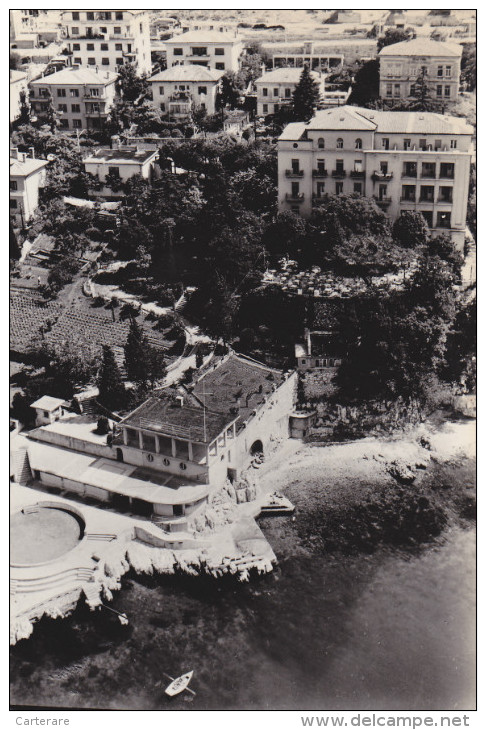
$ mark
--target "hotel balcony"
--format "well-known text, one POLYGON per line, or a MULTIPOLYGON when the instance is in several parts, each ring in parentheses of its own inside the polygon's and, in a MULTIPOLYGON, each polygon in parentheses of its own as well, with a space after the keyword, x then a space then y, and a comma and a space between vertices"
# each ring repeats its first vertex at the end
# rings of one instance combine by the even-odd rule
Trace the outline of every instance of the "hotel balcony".
POLYGON ((381 198, 377 196, 373 196, 376 204, 381 207, 383 208, 387 208, 391 203, 393 198, 389 197, 383 197, 381 198))
POLYGON ((315 178, 324 178, 328 176, 328 171, 324 169, 325 170, 314 169, 312 172, 312 176, 315 178))
POLYGON ((304 175, 304 170, 285 170, 285 177, 290 178, 302 178, 304 175))
POLYGON ((344 170, 333 170, 332 172, 332 176, 336 178, 342 178, 346 177, 346 171, 344 170))
POLYGON ((400 202, 415 204, 416 202, 416 201, 415 197, 406 197, 402 196, 400 199, 400 202))
POLYGON ((450 199, 440 198, 438 198, 436 202, 437 204, 441 205, 445 204, 446 205, 452 205, 453 203, 453 201, 452 196, 450 199))
POLYGON ((350 176, 351 178, 362 179, 365 177, 365 171, 363 170, 351 170, 350 172, 350 176))
POLYGON ((303 202, 304 198, 304 193, 295 193, 297 194, 290 193, 286 193, 286 201, 291 202, 295 202, 299 203, 303 202))
POLYGON ((417 177, 417 171, 414 172, 410 171, 403 171, 402 174, 402 178, 411 178, 416 179, 417 177))
POLYGON ((374 171, 372 175, 372 177, 373 181, 378 182, 383 182, 390 181, 393 177, 393 172, 390 172, 374 171))

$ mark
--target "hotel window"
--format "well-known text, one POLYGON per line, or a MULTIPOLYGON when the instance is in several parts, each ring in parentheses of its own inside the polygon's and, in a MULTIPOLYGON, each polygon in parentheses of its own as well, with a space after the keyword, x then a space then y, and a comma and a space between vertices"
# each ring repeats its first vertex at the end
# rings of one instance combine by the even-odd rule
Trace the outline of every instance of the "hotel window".
POLYGON ((293 198, 297 198, 299 196, 300 192, 300 183, 298 182, 292 182, 291 185, 291 195, 293 198))
POLYGON ((445 76, 447 77, 451 77, 451 73, 452 67, 450 66, 446 66, 445 72, 445 76))
POLYGON ((60 97, 66 97, 66 89, 57 89, 57 96, 60 97))
POLYGON ((15 209, 17 208, 17 200, 11 199, 10 200, 10 208, 15 209))
POLYGON ((107 33, 107 28, 105 27, 100 27, 100 33, 105 34, 107 33))
POLYGON ((10 190, 14 191, 18 190, 18 185, 17 181, 11 180, 10 183, 10 190))
POLYGON ((205 86, 198 86, 198 95, 202 95, 201 94, 207 95, 207 87, 205 86))
POLYGON ((109 47, 107 43, 101 43, 100 48, 101 51, 108 51, 109 49, 109 47))
POLYGON ((109 58, 105 57, 103 57, 102 60, 102 65, 106 65, 105 66, 109 65, 109 58))
POLYGON ((108 174, 114 176, 120 177, 119 168, 120 167, 114 166, 109 166, 108 170, 108 174))
POLYGON ((442 140, 440 139, 435 139, 434 142, 434 147, 435 151, 439 151, 441 149, 442 145, 442 140))
POLYGON ((416 194, 416 185, 402 185, 402 201, 415 202, 416 194))
POLYGON ((80 16, 79 12, 72 12, 72 20, 75 21, 79 21, 80 17, 80 16))
POLYGON ((438 65, 437 75, 438 77, 442 77, 443 75, 443 67, 441 64, 439 67, 438 65))
POLYGON ((405 150, 409 150, 411 146, 411 139, 404 139, 403 145, 403 149, 405 150))
POLYGON ((382 147, 383 149, 388 150, 389 148, 389 138, 382 138, 382 147))
POLYGON ((117 35, 121 34, 121 27, 114 27, 114 34, 117 35))
POLYGON ((325 171, 325 160, 323 159, 318 159, 317 162, 317 171, 320 173, 324 173, 325 171))
POLYGON ((435 178, 436 176, 436 163, 424 162, 422 164, 422 168, 421 177, 424 178, 435 178))
POLYGON ((380 161, 379 165, 380 167, 380 172, 385 175, 388 174, 388 162, 386 161, 380 161))
POLYGON ((87 12, 87 20, 90 21, 94 21, 94 12, 87 12))
POLYGON ((165 87, 161 86, 159 88, 159 95, 165 96, 164 95, 164 88, 165 87))
POLYGON ((286 99, 290 99, 291 97, 291 89, 289 88, 285 88, 284 94, 286 99))
POLYGON ((419 149, 423 151, 425 151, 427 147, 426 139, 419 139, 419 149))
POLYGON ((433 227, 433 212, 431 211, 421 211, 421 214, 424 218, 428 227, 431 228, 433 227))
POLYGON ((325 193, 325 183, 323 182, 318 182, 317 185, 317 197, 322 197, 325 193))
POLYGON ((443 212, 438 212, 437 217, 437 221, 436 226, 440 228, 451 228, 451 215, 450 211, 445 211, 443 212))
POLYGON ((341 159, 337 159, 336 162, 336 172, 339 173, 344 173, 344 161, 341 159))
POLYGON ((79 57, 74 57, 74 59, 73 60, 75 64, 77 64, 81 65, 82 61, 83 60, 79 57))
POLYGON ((401 89, 400 84, 394 84, 394 94, 393 94, 395 98, 399 98, 400 96, 401 89))
POLYGON ((220 56, 224 56, 225 50, 224 52, 224 48, 215 48, 215 55, 220 56))
POLYGON ((361 138, 357 138, 355 141, 355 149, 362 149, 362 140, 361 138))
POLYGON ((354 160, 354 172, 362 172, 363 170, 363 161, 361 160, 354 160))
POLYGON ((95 97, 101 96, 100 95, 100 90, 97 88, 91 88, 90 90, 89 88, 90 96, 95 97))
POLYGON ((174 56, 182 56, 183 54, 183 49, 181 48, 174 48, 173 53, 174 56))
POLYGON ((442 202, 453 203, 453 187, 449 186, 440 186, 439 189, 439 194, 438 201, 442 202))
POLYGON ((75 129, 77 129, 81 128, 81 120, 79 119, 73 119, 73 128, 75 129))
POLYGON ((73 104, 72 103, 71 108, 72 113, 80 113, 80 104, 73 104))
POLYGON ((387 82, 386 87, 386 96, 388 97, 392 97, 393 93, 393 89, 392 84, 388 84, 387 82))
POLYGON ((74 35, 79 35, 79 28, 77 27, 72 27, 71 30, 71 34, 74 35))
POLYGON ((117 64, 115 65, 122 66, 123 64, 123 58, 116 58, 115 63, 117 64))
POLYGON ((78 43, 74 43, 73 46, 73 51, 80 51, 80 44, 78 43))
POLYGON ((342 194, 343 192, 343 182, 336 182, 335 185, 336 195, 342 194))
POLYGON ((318 141, 318 148, 323 149, 325 148, 325 142, 324 138, 319 138, 318 141))
POLYGON ((262 88, 262 93, 264 97, 268 96, 268 89, 265 87, 262 88))
POLYGON ((87 46, 87 51, 94 51, 95 49, 94 43, 88 43, 87 46))
POLYGON ((117 52, 123 51, 123 48, 122 43, 116 43, 115 46, 115 51, 119 51, 117 52))
POLYGON ((263 104, 263 112, 264 114, 268 113, 268 104, 263 104))
POLYGON ((338 138, 336 142, 336 148, 339 149, 343 149, 343 140, 342 138, 338 138))
POLYGON ((457 140, 453 139, 450 142, 450 148, 452 149, 456 149, 457 147, 457 140))
POLYGON ((298 158, 296 159, 292 159, 291 161, 292 173, 294 174, 298 174, 300 171, 299 160, 298 158))
POLYGON ((155 436, 144 433, 143 434, 143 449, 146 451, 153 452, 151 453, 156 453, 156 443, 155 436))
POLYGON ((123 20, 123 12, 116 12, 115 15, 115 21, 116 19, 118 21, 123 20))
POLYGON ((420 188, 420 202, 434 202, 434 186, 425 186, 421 185, 420 188))
POLYGON ((454 163, 441 163, 440 166, 440 176, 441 178, 445 178, 454 179, 454 163))
POLYGON ((360 182, 355 182, 353 186, 353 192, 358 194, 361 195, 362 195, 362 183, 360 182))
POLYGON ((436 90, 436 96, 438 97, 442 97, 442 85, 437 85, 436 90))
POLYGON ((216 70, 225 70, 225 64, 223 63, 216 63, 215 66, 216 70))
POLYGON ((93 57, 88 57, 87 63, 89 64, 87 65, 96 65, 96 59, 93 57))
POLYGON ((78 98, 79 96, 79 90, 77 89, 70 89, 70 97, 74 98, 78 98))
POLYGON ((160 107, 161 111, 165 111, 166 107, 165 108, 165 103, 160 103, 160 107))
POLYGON ((279 95, 279 91, 278 87, 274 87, 273 90, 273 95, 274 97, 278 97, 279 95))
POLYGON ((387 185, 385 184, 380 184, 379 187, 378 197, 380 201, 385 200, 386 200, 387 196, 387 185))
POLYGON ((449 85, 445 85, 444 88, 444 95, 446 98, 450 98, 451 94, 451 88, 449 85))
POLYGON ((63 113, 67 112, 67 104, 59 104, 58 107, 58 111, 63 113))
POLYGON ((63 129, 67 129, 69 128, 69 124, 67 119, 61 119, 60 122, 60 128, 63 129))
POLYGON ((410 88, 410 92, 409 94, 410 96, 414 96, 415 94, 415 84, 411 84, 410 88))

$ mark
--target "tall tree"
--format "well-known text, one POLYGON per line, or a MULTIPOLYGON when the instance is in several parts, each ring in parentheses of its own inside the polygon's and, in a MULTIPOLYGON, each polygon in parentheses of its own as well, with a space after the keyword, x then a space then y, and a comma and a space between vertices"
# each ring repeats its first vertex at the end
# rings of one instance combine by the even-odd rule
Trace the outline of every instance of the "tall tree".
POLYGON ((122 378, 111 347, 103 344, 103 353, 101 365, 97 380, 99 391, 99 398, 101 403, 111 410, 119 410, 123 408, 125 404, 126 394, 122 378))
POLYGON ((416 111, 434 111, 440 109, 440 102, 433 98, 427 80, 427 69, 423 67, 416 80, 412 86, 410 95, 413 99, 412 106, 411 108, 416 111))
POLYGON ((118 71, 117 88, 120 94, 126 102, 133 102, 140 101, 146 97, 149 92, 149 84, 145 75, 139 76, 134 65, 130 63, 122 65, 118 71))
POLYGON ((319 86, 317 82, 312 76, 310 71, 308 65, 305 65, 302 72, 300 79, 294 91, 292 102, 292 106, 295 119, 299 121, 308 121, 312 118, 320 100, 319 86))
POLYGON ((30 124, 31 119, 29 99, 27 91, 21 90, 19 97, 20 101, 19 108, 19 115, 16 121, 18 125, 30 124))
POLYGON ((142 391, 146 390, 149 385, 154 386, 157 381, 165 377, 166 369, 165 360, 161 352, 149 345, 148 340, 142 329, 138 324, 134 318, 131 322, 126 344, 124 348, 125 356, 125 366, 128 378, 139 386, 142 391))
POLYGON ((424 218, 420 212, 416 211, 404 211, 395 221, 393 225, 392 234, 395 242, 399 245, 405 248, 416 248, 425 245, 428 239, 429 234, 427 225, 424 218))

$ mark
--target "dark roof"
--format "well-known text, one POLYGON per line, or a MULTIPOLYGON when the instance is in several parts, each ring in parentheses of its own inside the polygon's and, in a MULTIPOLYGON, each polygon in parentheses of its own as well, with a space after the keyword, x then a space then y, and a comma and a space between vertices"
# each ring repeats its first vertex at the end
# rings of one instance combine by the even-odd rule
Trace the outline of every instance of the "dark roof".
POLYGON ((166 435, 201 443, 209 443, 214 440, 235 417, 212 412, 206 409, 205 417, 202 405, 186 394, 183 398, 182 407, 176 398, 177 390, 168 388, 157 396, 152 396, 122 421, 121 425, 131 426, 144 429, 166 435))
POLYGON ((253 410, 257 410, 278 385, 283 381, 283 373, 232 353, 204 375, 191 390, 180 388, 167 388, 157 392, 123 420, 120 424, 140 428, 167 435, 202 443, 210 443, 229 425, 236 421, 238 431, 242 426, 243 422, 249 418, 253 410), (177 396, 183 396, 183 406, 177 401, 177 396))

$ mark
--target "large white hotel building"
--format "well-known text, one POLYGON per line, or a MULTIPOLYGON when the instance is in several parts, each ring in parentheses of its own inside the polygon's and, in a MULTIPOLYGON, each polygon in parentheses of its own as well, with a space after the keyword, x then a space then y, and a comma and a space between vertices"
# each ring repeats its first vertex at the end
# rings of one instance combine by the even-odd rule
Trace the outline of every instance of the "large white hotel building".
POLYGON ((287 125, 278 141, 278 198, 280 211, 291 210, 303 216, 310 216, 313 208, 325 194, 355 193, 373 198, 393 221, 404 211, 414 210, 422 213, 432 233, 447 232, 458 248, 463 249, 466 230, 466 217, 473 128, 464 119, 433 113, 409 112, 386 112, 348 106, 318 111, 308 123, 294 123, 287 125))

